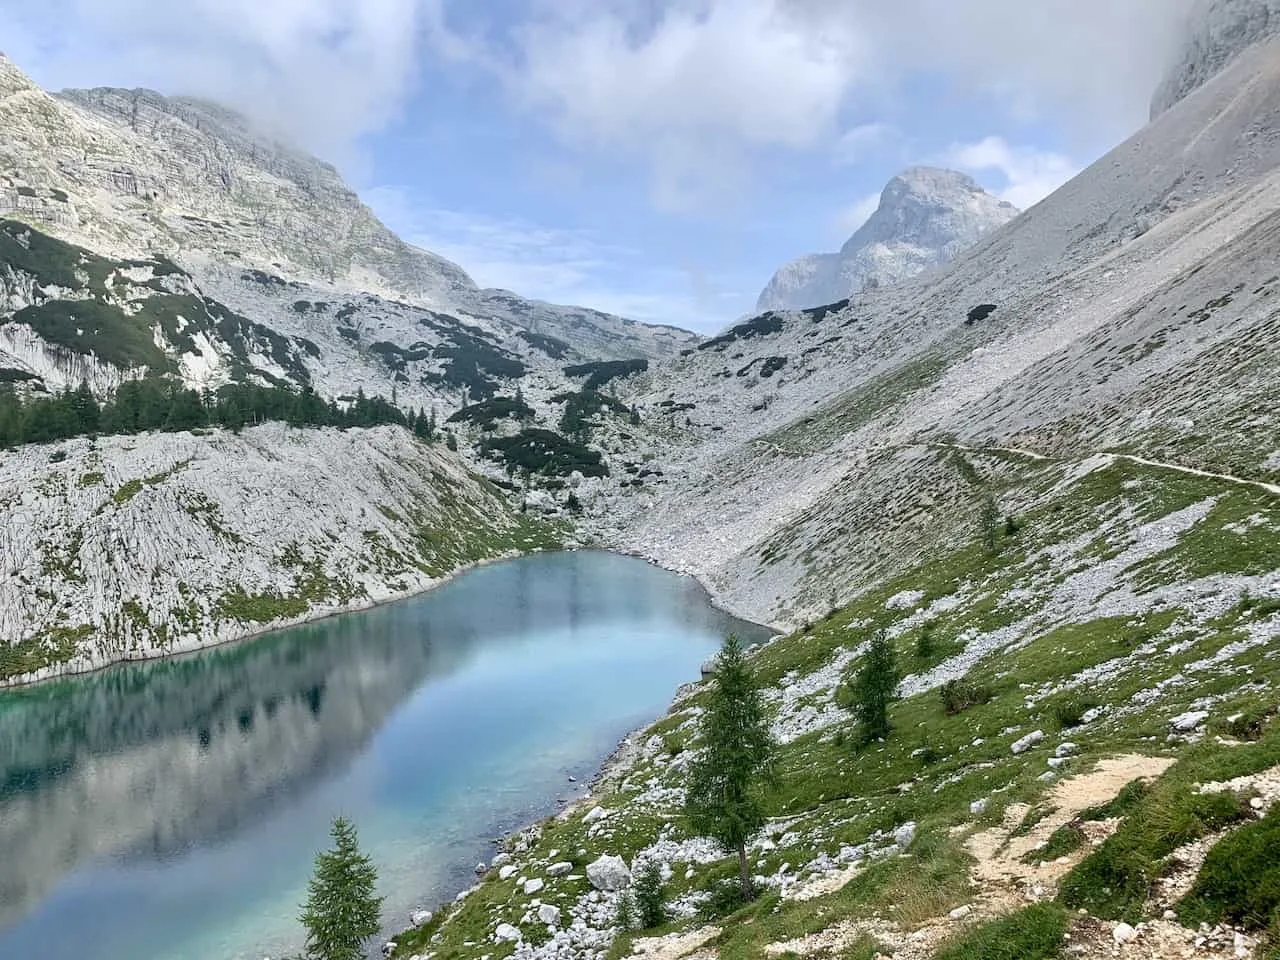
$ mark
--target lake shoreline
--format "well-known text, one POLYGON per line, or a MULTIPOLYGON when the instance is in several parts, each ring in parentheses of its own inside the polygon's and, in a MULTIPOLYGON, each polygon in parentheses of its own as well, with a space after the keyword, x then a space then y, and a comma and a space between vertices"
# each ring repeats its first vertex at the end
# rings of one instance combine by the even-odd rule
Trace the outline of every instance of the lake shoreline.
MULTIPOLYGON (((672 713, 678 705, 704 678, 700 677, 676 686, 663 710, 625 734, 599 763, 580 795, 563 801, 560 810, 527 821, 491 841, 491 846, 500 851, 510 841, 539 823, 566 819, 594 804, 601 791, 608 789, 611 779, 634 763, 642 748, 639 738, 642 733, 672 713)), ((767 643, 785 634, 784 628, 768 624, 762 624, 736 612, 721 600, 696 573, 672 571, 653 558, 634 551, 589 547, 584 549, 598 549, 603 552, 639 560, 676 576, 691 578, 696 582, 712 607, 733 618, 770 631, 771 636, 763 642, 767 643)), ((487 875, 488 871, 473 882, 451 889, 451 893, 425 907, 434 915, 470 895, 480 887, 487 875)), ((388 939, 392 942, 415 927, 409 925, 397 929, 388 939)), ((370 957, 379 956, 378 951, 372 951, 370 957)))
POLYGON ((21 676, 25 679, 0 679, 0 698, 8 691, 30 690, 55 683, 93 675, 124 665, 179 660, 217 649, 256 640, 281 631, 323 622, 330 619, 364 612, 418 598, 448 584, 466 573, 495 564, 544 553, 598 551, 640 560, 674 575, 692 578, 700 587, 712 607, 732 617, 780 633, 783 628, 774 624, 763 624, 732 608, 696 574, 670 569, 654 558, 635 551, 594 545, 583 545, 553 550, 513 551, 465 564, 420 587, 382 599, 361 601, 340 606, 319 608, 295 618, 279 621, 187 649, 141 656, 132 655, 104 664, 41 674, 50 668, 21 676))
POLYGON ((525 552, 515 551, 465 564, 422 586, 387 598, 357 602, 337 607, 318 608, 299 617, 273 622, 269 625, 188 649, 172 652, 160 652, 145 656, 127 656, 110 663, 58 672, 34 678, 15 681, 0 680, 0 697, 7 691, 28 690, 59 682, 93 675, 124 665, 180 660, 222 648, 253 641, 282 631, 323 622, 330 619, 366 612, 421 597, 453 581, 461 575, 491 565, 543 553, 568 552, 537 549, 525 552))

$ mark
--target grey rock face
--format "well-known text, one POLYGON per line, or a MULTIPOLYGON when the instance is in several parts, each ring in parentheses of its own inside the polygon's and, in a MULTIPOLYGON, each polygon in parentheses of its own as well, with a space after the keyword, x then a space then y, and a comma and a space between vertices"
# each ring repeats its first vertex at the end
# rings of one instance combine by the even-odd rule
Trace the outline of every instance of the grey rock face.
POLYGON ((835 302, 875 286, 888 286, 945 263, 1018 214, 1015 207, 986 193, 972 178, 959 172, 927 167, 912 167, 892 179, 882 192, 880 205, 870 219, 848 240, 839 253, 807 255, 782 267, 759 297, 758 310, 801 309, 835 302))
POLYGON ((1199 0, 1191 14, 1181 55, 1158 89, 1153 99, 1151 114, 1153 120, 1200 87, 1223 69, 1241 52, 1256 43, 1280 33, 1280 0, 1199 0))

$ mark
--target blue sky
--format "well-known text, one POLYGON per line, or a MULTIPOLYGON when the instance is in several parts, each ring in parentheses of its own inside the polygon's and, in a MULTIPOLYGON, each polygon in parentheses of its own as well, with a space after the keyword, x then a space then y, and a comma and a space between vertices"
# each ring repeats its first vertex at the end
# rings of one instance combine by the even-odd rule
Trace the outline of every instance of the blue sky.
POLYGON ((333 162, 388 224, 408 239, 458 261, 482 284, 702 330, 716 329, 753 309, 756 297, 779 264, 804 253, 836 249, 868 214, 884 182, 909 163, 933 163, 967 170, 991 191, 1025 208, 1142 125, 1150 94, 1174 45, 1184 0, 738 0, 53 0, 0 0, 0 47, 46 87, 97 85, 144 86, 216 97, 333 162))

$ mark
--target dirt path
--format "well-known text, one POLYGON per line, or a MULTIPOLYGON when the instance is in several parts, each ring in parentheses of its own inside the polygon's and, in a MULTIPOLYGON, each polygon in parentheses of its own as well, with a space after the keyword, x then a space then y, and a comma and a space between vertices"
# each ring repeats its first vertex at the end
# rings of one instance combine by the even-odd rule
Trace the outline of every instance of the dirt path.
MULTIPOLYGON (((1099 455, 1107 458, 1111 461, 1123 460, 1146 466, 1174 471, 1189 475, 1219 480, 1238 485, 1254 487, 1270 494, 1280 496, 1280 485, 1233 475, 1202 470, 1168 462, 1149 459, 1134 455, 1105 453, 1099 455)), ((1024 457, 1037 461, 1048 461, 1053 458, 1022 448, 1003 446, 975 447, 957 444, 943 444, 939 443, 930 445, 940 448, 976 453, 987 451, 1001 452, 1024 457)))
MULTIPOLYGON (((992 903, 1044 899, 1056 892, 1057 881, 1088 853, 1091 844, 1087 843, 1071 855, 1047 862, 1036 862, 1032 854, 1049 840, 1055 831, 1078 818, 1084 810, 1109 802, 1129 783, 1137 779, 1149 780, 1159 776, 1174 763, 1170 758, 1127 755, 1102 760, 1092 771, 1060 780, 1040 803, 1047 813, 1024 834, 1014 835, 1031 808, 1025 805, 1015 805, 1009 808, 1001 825, 974 834, 966 840, 966 848, 975 859, 974 878, 984 889, 983 898, 992 903)), ((1113 831, 1113 826, 1103 822, 1081 824, 1088 841, 1099 840, 1113 831)))

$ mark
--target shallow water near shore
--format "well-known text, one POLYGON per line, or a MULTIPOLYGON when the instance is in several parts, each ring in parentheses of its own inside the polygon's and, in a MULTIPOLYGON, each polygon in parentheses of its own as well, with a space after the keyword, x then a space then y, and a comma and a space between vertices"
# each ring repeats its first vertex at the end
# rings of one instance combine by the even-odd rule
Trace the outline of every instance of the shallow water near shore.
POLYGON ((328 845, 328 823, 339 812, 355 819, 363 845, 378 864, 387 932, 405 927, 410 909, 431 907, 473 881, 474 864, 492 855, 491 840, 576 798, 622 735, 660 714, 679 684, 698 678, 698 666, 730 631, 754 642, 769 632, 718 611, 695 581, 607 552, 534 555, 476 569, 428 594, 175 660, 129 665, 75 679, 0 695, 0 957, 34 960, 251 960, 300 951, 302 934, 296 918, 316 851, 328 845))

